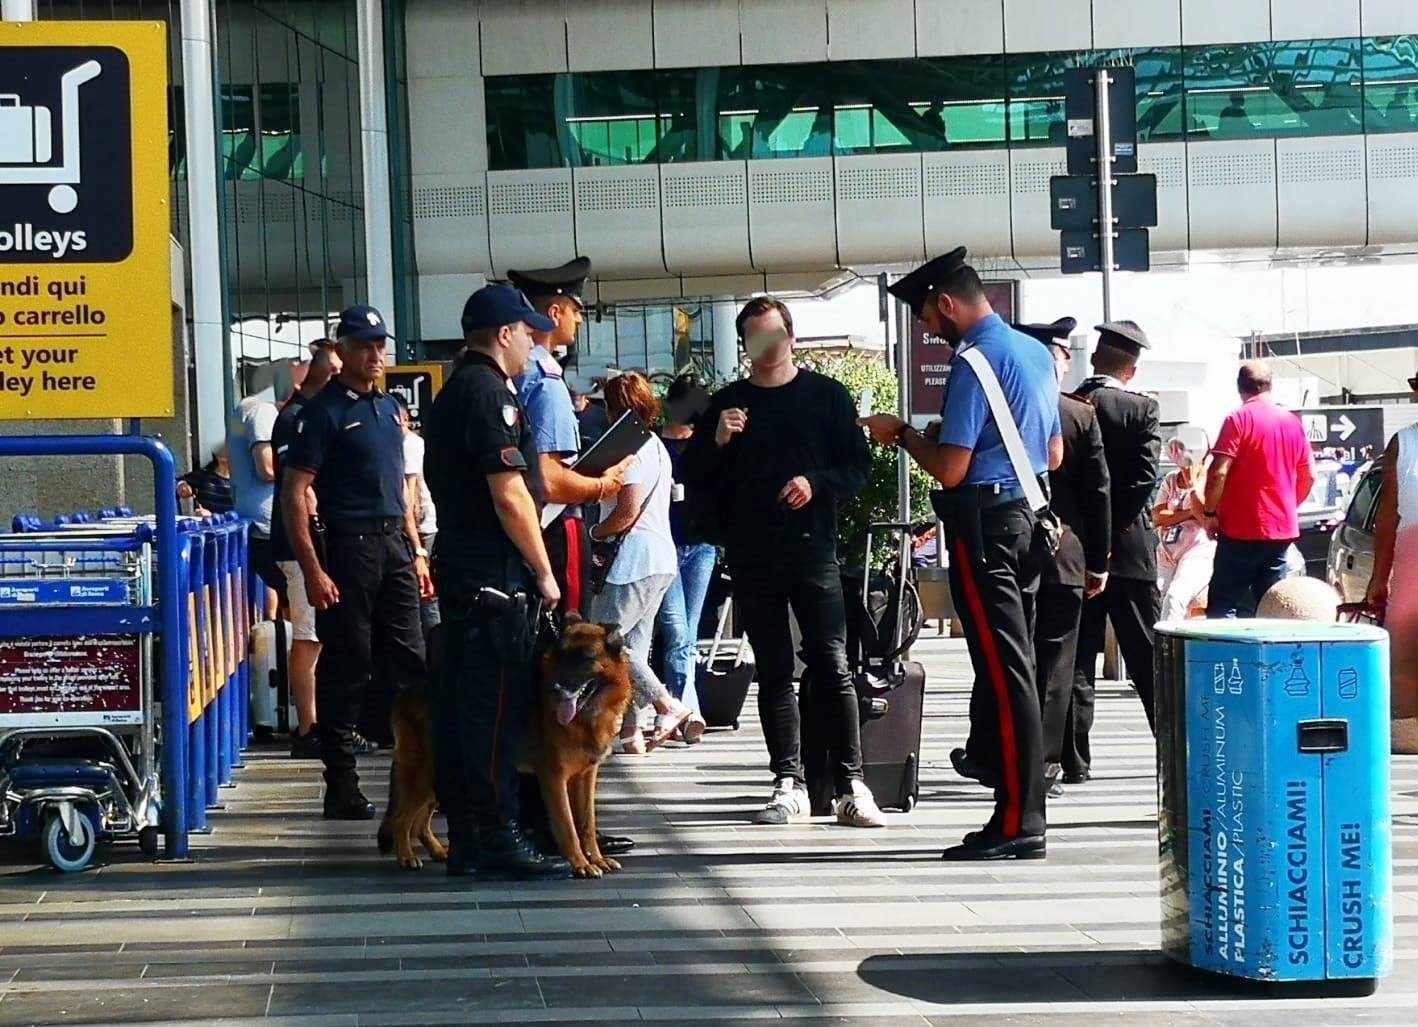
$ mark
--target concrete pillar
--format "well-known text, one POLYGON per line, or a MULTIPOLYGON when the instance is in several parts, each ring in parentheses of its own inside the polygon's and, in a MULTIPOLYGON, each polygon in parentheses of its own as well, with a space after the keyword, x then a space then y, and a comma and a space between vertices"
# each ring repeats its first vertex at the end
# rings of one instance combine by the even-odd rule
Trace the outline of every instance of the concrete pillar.
POLYGON ((226 416, 236 403, 231 355, 228 350, 224 298, 217 151, 219 138, 216 126, 214 40, 210 0, 181 0, 181 16, 185 125, 187 145, 188 255, 191 272, 191 320, 195 370, 197 417, 196 463, 202 463, 225 435, 226 416))
POLYGON ((737 301, 732 297, 715 299, 712 308, 712 321, 714 368, 715 378, 720 381, 731 381, 738 378, 740 366, 739 345, 735 321, 739 308, 737 301))
POLYGON ((357 0, 357 10, 359 95, 366 266, 366 301, 382 313, 391 332, 397 339, 401 326, 395 324, 392 214, 383 21, 382 0, 357 0))

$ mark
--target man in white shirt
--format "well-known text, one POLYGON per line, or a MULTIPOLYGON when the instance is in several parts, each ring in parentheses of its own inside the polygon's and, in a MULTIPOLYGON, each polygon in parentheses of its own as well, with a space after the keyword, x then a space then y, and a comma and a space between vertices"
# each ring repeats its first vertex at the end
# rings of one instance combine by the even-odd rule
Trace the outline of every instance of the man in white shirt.
MULTIPOLYGON (((424 475, 425 441, 413 428, 411 412, 404 398, 399 393, 391 393, 399 407, 403 432, 403 451, 408 502, 414 511, 420 537, 421 548, 428 553, 432 552, 438 528, 436 509, 424 475)), ((425 634, 441 621, 437 597, 421 602, 421 620, 425 634)))

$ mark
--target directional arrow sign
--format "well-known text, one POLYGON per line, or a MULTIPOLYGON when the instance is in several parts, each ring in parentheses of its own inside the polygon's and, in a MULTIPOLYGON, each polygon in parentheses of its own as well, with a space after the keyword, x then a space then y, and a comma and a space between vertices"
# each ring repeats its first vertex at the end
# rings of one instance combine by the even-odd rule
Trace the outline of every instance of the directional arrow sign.
POLYGON ((1357 429, 1357 425, 1346 415, 1342 415, 1337 422, 1330 422, 1329 428, 1330 434, 1337 434, 1341 442, 1347 442, 1357 429))
POLYGON ((1346 459, 1360 459, 1367 448, 1375 455, 1381 451, 1386 441, 1382 408, 1375 406, 1356 406, 1308 408, 1294 411, 1300 418, 1311 446, 1317 452, 1328 450, 1337 451, 1346 459))

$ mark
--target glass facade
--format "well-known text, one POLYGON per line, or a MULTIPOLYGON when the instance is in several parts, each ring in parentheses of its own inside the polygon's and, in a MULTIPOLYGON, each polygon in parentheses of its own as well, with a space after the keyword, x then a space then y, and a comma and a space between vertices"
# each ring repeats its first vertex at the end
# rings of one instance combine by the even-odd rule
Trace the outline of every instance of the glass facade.
POLYGON ((406 0, 388 0, 383 4, 386 102, 389 137, 389 168, 392 226, 392 265, 394 284, 394 318, 398 334, 395 342, 399 362, 407 362, 421 358, 423 354, 415 352, 412 341, 419 325, 418 280, 413 224, 412 173, 409 126, 408 75, 406 36, 406 0))
POLYGON ((365 264, 356 15, 353 0, 302 0, 298 3, 264 3, 253 0, 215 0, 216 51, 225 260, 233 363, 240 365, 298 355, 307 340, 322 335, 331 316, 363 291, 365 264))
POLYGON ((1056 145, 1064 143, 1063 79, 1066 69, 1128 63, 1136 67, 1139 137, 1142 142, 1187 138, 1261 138, 1418 130, 1418 36, 1303 40, 1241 44, 670 70, 500 76, 486 80, 489 163, 493 170, 776 158, 1056 145))
POLYGON ((649 305, 619 304, 603 310, 599 321, 592 313, 583 324, 580 333, 577 371, 572 377, 583 384, 592 376, 601 374, 606 368, 635 369, 683 369, 690 366, 713 370, 712 311, 709 303, 686 302, 678 305, 653 304, 649 305))

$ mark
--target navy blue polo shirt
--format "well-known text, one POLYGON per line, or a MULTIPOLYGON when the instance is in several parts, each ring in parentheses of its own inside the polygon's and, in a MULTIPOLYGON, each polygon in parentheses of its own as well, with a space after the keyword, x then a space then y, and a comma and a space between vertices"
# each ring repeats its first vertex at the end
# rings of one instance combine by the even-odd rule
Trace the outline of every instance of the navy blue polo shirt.
POLYGON ((951 365, 941 416, 940 442, 974 451, 965 483, 1015 486, 1019 483, 976 373, 958 353, 972 347, 980 350, 996 374, 1020 432, 1035 473, 1041 475, 1047 471, 1049 439, 1061 435, 1057 378, 1050 348, 1013 329, 998 315, 990 314, 966 333, 951 365))
POLYGON ((281 561, 295 560, 295 556, 284 528, 284 514, 282 510, 282 486, 283 472, 289 454, 296 438, 296 423, 299 413, 309 401, 297 390, 281 409, 273 427, 271 440, 275 478, 271 536, 274 560, 281 561))
POLYGON ((325 523, 337 525, 343 521, 398 517, 404 515, 405 489, 402 430, 398 422, 399 409, 395 399, 376 389, 362 394, 334 380, 302 408, 295 420, 295 440, 285 455, 282 465, 313 472, 320 517, 325 523))

